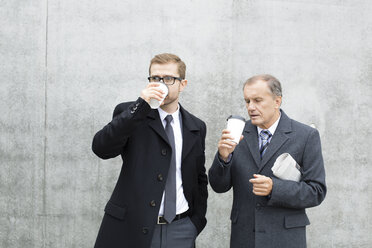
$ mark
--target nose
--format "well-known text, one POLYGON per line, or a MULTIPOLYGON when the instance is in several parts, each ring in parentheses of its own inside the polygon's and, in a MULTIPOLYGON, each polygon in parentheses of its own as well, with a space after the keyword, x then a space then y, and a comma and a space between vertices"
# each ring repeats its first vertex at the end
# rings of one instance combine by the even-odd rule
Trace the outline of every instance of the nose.
POLYGON ((248 111, 252 111, 255 110, 255 106, 251 101, 250 103, 246 103, 246 106, 248 111))

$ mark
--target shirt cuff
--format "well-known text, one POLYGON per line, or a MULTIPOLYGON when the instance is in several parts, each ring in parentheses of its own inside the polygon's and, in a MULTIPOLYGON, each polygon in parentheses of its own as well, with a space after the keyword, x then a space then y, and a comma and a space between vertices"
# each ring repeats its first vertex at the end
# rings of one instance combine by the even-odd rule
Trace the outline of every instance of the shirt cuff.
POLYGON ((231 162, 232 156, 233 153, 229 154, 229 155, 226 162, 221 158, 220 154, 218 154, 218 158, 221 163, 225 165, 229 164, 231 162))

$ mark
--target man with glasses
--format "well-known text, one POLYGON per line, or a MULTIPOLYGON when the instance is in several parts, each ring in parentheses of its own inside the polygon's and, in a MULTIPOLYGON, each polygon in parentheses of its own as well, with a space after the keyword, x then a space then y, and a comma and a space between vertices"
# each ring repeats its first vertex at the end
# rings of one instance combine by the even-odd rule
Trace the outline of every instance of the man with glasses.
POLYGON ((207 177, 205 171, 205 143, 206 127, 205 123, 185 110, 179 103, 179 95, 185 88, 187 84, 185 77, 186 66, 182 60, 176 55, 166 53, 157 55, 151 60, 148 79, 149 83, 141 92, 140 96, 136 101, 121 103, 115 108, 112 121, 96 134, 93 140, 92 148, 95 154, 104 160, 121 155, 123 162, 122 169, 114 191, 105 208, 105 213, 95 245, 96 248, 121 248, 125 247, 152 248, 189 248, 194 247, 194 243, 197 236, 206 225, 207 191, 207 177), (151 109, 149 103, 151 98, 161 101, 163 92, 158 87, 160 83, 166 84, 169 92, 159 109, 151 109))

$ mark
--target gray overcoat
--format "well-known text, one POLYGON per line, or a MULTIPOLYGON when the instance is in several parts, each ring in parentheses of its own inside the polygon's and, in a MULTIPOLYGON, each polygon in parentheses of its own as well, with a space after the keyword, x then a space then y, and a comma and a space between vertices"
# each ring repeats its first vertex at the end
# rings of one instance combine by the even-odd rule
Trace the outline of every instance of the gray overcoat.
POLYGON ((281 116, 280 121, 262 160, 260 158, 257 128, 248 121, 243 132, 244 138, 237 146, 230 162, 226 164, 219 159, 217 153, 209 173, 210 184, 215 192, 221 193, 226 192, 233 188, 233 204, 231 214, 231 234, 230 247, 235 248, 299 248, 306 247, 306 226, 310 224, 304 208, 318 206, 325 198, 326 192, 325 173, 321 149, 320 137, 317 130, 291 119, 281 110, 281 116), (277 157, 284 153, 289 153, 301 167, 302 176, 300 182, 282 180, 274 176, 271 169, 277 157), (260 174, 273 178, 273 188, 270 196, 257 196, 252 193, 252 185, 249 181, 255 174, 260 174))

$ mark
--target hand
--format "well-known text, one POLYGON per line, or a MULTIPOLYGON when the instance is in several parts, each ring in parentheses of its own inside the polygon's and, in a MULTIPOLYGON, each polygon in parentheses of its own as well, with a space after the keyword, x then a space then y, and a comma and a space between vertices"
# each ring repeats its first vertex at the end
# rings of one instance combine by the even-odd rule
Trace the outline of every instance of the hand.
MULTIPOLYGON (((222 135, 220 141, 219 139, 218 147, 218 151, 221 158, 226 162, 229 155, 230 154, 233 152, 237 144, 238 143, 232 142, 233 138, 230 134, 230 131, 226 129, 225 128, 222 132, 222 135)), ((243 139, 243 136, 241 136, 240 141, 243 139)))
POLYGON ((253 192, 255 195, 262 196, 266 196, 270 194, 272 190, 273 183, 271 178, 258 174, 253 174, 254 178, 249 180, 253 185, 253 192))
POLYGON ((149 83, 146 87, 146 88, 141 91, 141 95, 140 97, 146 101, 148 103, 149 103, 151 98, 156 100, 161 101, 164 93, 158 86, 159 86, 159 83, 149 83))

